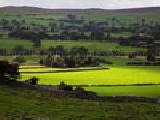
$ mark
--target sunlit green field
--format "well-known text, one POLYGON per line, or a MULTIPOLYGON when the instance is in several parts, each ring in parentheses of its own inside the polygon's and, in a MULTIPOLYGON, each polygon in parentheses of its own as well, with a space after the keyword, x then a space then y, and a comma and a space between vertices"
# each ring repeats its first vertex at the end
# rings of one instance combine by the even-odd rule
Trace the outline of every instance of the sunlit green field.
MULTIPOLYGON (((62 81, 63 81, 67 84, 72 85, 98 85, 93 87, 85 87, 86 90, 93 91, 97 93, 99 95, 107 95, 116 96, 118 95, 123 96, 127 95, 134 96, 157 97, 160 97, 160 87, 159 85, 155 86, 156 85, 146 86, 127 86, 125 85, 145 84, 160 84, 159 74, 160 70, 160 67, 150 67, 152 66, 144 67, 130 67, 124 66, 118 67, 110 66, 109 69, 105 70, 86 70, 79 72, 71 72, 51 73, 33 73, 36 72, 48 72, 58 70, 62 70, 59 68, 45 68, 47 67, 37 68, 35 67, 27 69, 25 69, 27 68, 22 66, 20 70, 20 72, 34 72, 32 73, 22 73, 21 76, 21 80, 26 80, 31 78, 34 76, 40 79, 39 84, 46 85, 57 85, 62 81), (111 86, 99 86, 99 85, 113 85, 111 86), (121 85, 123 86, 114 86, 114 85, 121 85)), ((74 68, 66 68, 69 69, 76 69, 74 68)))
MULTIPOLYGON (((22 74, 21 76, 23 80, 28 79, 34 76, 40 78, 39 84, 43 84, 56 85, 60 83, 61 81, 65 81, 67 84, 76 85, 121 85, 140 84, 160 84, 160 78, 159 80, 160 74, 159 76, 160 68, 158 67, 109 67, 109 70, 93 70, 81 72, 77 72, 59 73, 54 73, 36 74, 22 74)), ((25 72, 29 71, 30 72, 35 71, 35 69, 21 69, 20 72, 25 72)), ((40 69, 36 69, 36 71, 49 71, 53 68, 48 68, 43 70, 43 68, 38 68, 40 69)))
POLYGON ((160 86, 158 85, 151 85, 149 86, 113 86, 101 87, 103 86, 99 87, 85 87, 86 90, 93 91, 97 93, 98 95, 103 96, 118 96, 116 95, 123 96, 138 96, 153 97, 160 97, 160 86))

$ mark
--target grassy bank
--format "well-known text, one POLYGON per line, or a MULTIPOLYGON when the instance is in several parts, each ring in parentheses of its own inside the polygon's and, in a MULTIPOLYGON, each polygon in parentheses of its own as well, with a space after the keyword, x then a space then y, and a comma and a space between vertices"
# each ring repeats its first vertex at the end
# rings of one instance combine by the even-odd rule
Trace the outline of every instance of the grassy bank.
POLYGON ((11 88, 7 86, 0 86, 0 119, 2 120, 8 118, 8 119, 12 119, 21 120, 23 116, 28 116, 36 120, 41 118, 55 120, 66 120, 70 119, 83 120, 98 120, 96 119, 105 120, 107 119, 112 120, 118 119, 123 120, 121 119, 126 120, 131 119, 136 120, 158 120, 160 113, 159 108, 160 110, 160 105, 158 104, 144 103, 111 103, 105 102, 107 103, 89 101, 87 100, 83 100, 64 98, 56 98, 49 96, 51 95, 45 94, 43 95, 32 90, 28 90, 20 88, 11 88))
POLYGON ((149 86, 118 86, 102 87, 85 87, 85 89, 89 91, 93 91, 97 93, 98 95, 103 96, 118 96, 116 95, 121 96, 137 96, 152 97, 160 97, 160 85, 154 86, 156 85, 151 85, 149 86))

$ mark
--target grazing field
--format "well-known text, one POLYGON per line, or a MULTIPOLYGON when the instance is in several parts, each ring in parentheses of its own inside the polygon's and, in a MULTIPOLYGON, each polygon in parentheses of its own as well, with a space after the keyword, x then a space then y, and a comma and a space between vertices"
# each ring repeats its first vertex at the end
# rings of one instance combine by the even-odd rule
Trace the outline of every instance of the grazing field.
MULTIPOLYGON (((110 51, 117 50, 129 52, 141 50, 144 51, 147 49, 141 48, 136 48, 129 46, 120 46, 119 44, 115 43, 104 42, 92 41, 83 40, 77 41, 66 41, 56 40, 58 41, 54 40, 41 40, 41 49, 48 49, 50 47, 54 47, 58 45, 63 45, 65 49, 69 49, 69 50, 74 47, 77 46, 82 46, 89 49, 91 51, 97 50, 101 51, 105 51, 110 50, 110 51)), ((24 46, 24 48, 29 49, 33 48, 33 44, 32 42, 28 40, 13 39, 9 38, 11 39, 0 39, 0 48, 6 49, 8 50, 12 50, 17 46, 24 46)))
POLYGON ((123 10, 87 9, 45 9, 30 7, 5 7, 0 9, 0 56, 1 65, 0 68, 0 120, 160 120, 160 66, 149 66, 155 64, 149 64, 147 66, 130 66, 126 63, 130 62, 135 62, 158 61, 158 56, 154 56, 154 52, 153 48, 157 49, 159 45, 159 35, 160 8, 127 9, 123 10), (66 54, 64 60, 57 56, 48 55, 48 57, 41 54, 39 54, 51 47, 57 47, 56 52, 63 47, 66 54), (85 47, 90 53, 89 55, 84 57, 84 59, 80 56, 73 56, 69 53, 73 47, 85 47), (93 61, 100 63, 100 67, 63 68, 51 68, 44 66, 40 66, 41 63, 48 65, 62 66, 66 64, 68 66, 76 64, 75 66, 90 66, 93 61), (14 55, 16 54, 11 55, 11 51, 18 49, 17 52, 24 52, 23 48, 28 50, 31 49, 36 53, 21 57, 14 55), (91 53, 92 56, 97 51, 98 55, 100 51, 111 51, 109 56, 95 56, 98 58, 93 60, 88 57, 91 53), (145 102, 138 102, 141 97, 149 97, 145 99, 155 98, 153 103, 145 102), (132 55, 131 52, 139 52, 148 53, 148 54, 136 56, 132 55), (116 51, 127 54, 123 56, 119 55, 113 57, 111 53, 116 53, 116 51), (77 90, 78 85, 82 87, 87 91, 92 91, 88 94, 80 88, 77 90), (13 80, 16 76, 19 77, 16 81, 21 81, 25 83, 25 85, 13 80), (63 82, 69 86, 56 86, 63 82), (73 90, 69 95, 68 92, 62 90, 71 90, 73 86, 73 90), (9 56, 3 56, 4 52, 4 48, 9 56), (101 96, 111 96, 112 99, 108 102, 109 98, 101 96), (8 64, 16 62, 20 64, 20 69, 17 64, 8 64), (66 40, 47 40, 50 39, 57 39, 57 38, 66 40), (93 91, 99 96, 94 95, 90 95, 93 91), (115 100, 114 96, 124 96, 126 97, 118 97, 115 100), (74 94, 74 98, 71 98, 70 94, 74 94), (122 44, 131 45, 129 46, 122 46, 122 44), (19 69, 20 77, 17 75, 18 71, 19 69), (39 81, 37 85, 36 84, 37 77, 39 81), (88 99, 83 98, 84 94, 88 99), (19 38, 23 38, 27 40, 17 39, 19 38), (132 98, 127 96, 137 96, 132 98), (128 99, 131 99, 135 102, 132 102, 128 99), (153 55, 149 53, 153 51, 153 55))
POLYGON ((93 91, 97 93, 99 95, 126 95, 154 97, 159 97, 160 95, 160 86, 126 86, 126 85, 147 84, 160 84, 160 78, 159 80, 160 74, 159 76, 160 68, 158 67, 130 67, 118 67, 110 66, 108 70, 87 70, 79 72, 71 72, 51 73, 33 73, 36 72, 48 72, 57 70, 61 70, 62 69, 52 68, 38 68, 28 69, 21 67, 20 72, 34 72, 32 73, 23 73, 21 74, 21 78, 22 80, 26 80, 31 78, 35 76, 40 79, 39 84, 46 85, 57 85, 62 81, 63 81, 67 84, 72 85, 98 85, 95 87, 86 87, 87 90, 93 91), (102 85, 123 85, 121 86, 110 86, 104 87, 106 86, 99 86, 102 85))
POLYGON ((41 44, 43 45, 40 47, 47 49, 47 48, 52 46, 63 45, 66 49, 70 49, 75 46, 82 46, 86 48, 87 48, 92 51, 94 50, 105 51, 110 50, 110 51, 114 50, 127 51, 132 51, 145 50, 147 49, 141 48, 136 48, 129 46, 120 46, 119 44, 115 43, 102 42, 94 41, 88 41, 84 40, 78 41, 68 41, 56 40, 58 41, 50 40, 43 40, 41 44))
MULTIPOLYGON (((141 84, 160 84, 160 78, 159 80, 160 74, 159 76, 160 68, 158 67, 110 67, 109 70, 90 70, 82 72, 77 72, 59 73, 33 74, 22 74, 22 79, 24 80, 32 77, 35 76, 41 79, 40 80, 39 82, 40 84, 57 85, 62 81, 66 82, 67 84, 76 85, 122 85, 141 84)), ((52 69, 50 68, 46 69, 39 68, 41 69, 36 69, 36 71, 50 71, 52 69)), ((22 69, 21 68, 20 72, 25 72, 26 70, 26 69, 22 69)), ((27 72, 28 71, 35 71, 34 69, 30 69, 30 70, 27 69, 27 72)))
POLYGON ((145 103, 120 103, 100 102, 96 102, 87 100, 83 100, 64 98, 58 98, 52 97, 48 94, 43 94, 35 92, 37 91, 32 90, 28 90, 20 88, 4 86, 0 85, 0 119, 3 120, 7 119, 10 120, 22 120, 24 116, 31 118, 35 120, 39 119, 62 120, 67 120, 71 119, 78 120, 107 120, 105 119, 113 120, 117 119, 124 120, 133 119, 131 118, 138 120, 158 120, 160 116, 160 106, 159 104, 145 103))
MULTIPOLYGON (((83 12, 83 14, 77 15, 77 18, 81 18, 82 15, 84 18, 84 22, 87 22, 92 20, 97 21, 102 21, 106 20, 109 24, 112 24, 112 18, 114 17, 118 20, 116 21, 121 21, 116 23, 126 25, 131 24, 137 22, 141 22, 142 19, 146 19, 146 23, 150 23, 150 21, 155 21, 153 22, 159 21, 160 17, 159 18, 159 13, 148 12, 146 13, 119 13, 97 12, 99 13, 92 11, 88 12, 83 12)), ((21 20, 25 19, 28 24, 36 23, 48 26, 49 22, 53 22, 51 21, 56 20, 66 19, 68 14, 67 14, 65 10, 64 11, 60 13, 56 12, 53 12, 48 14, 40 13, 42 14, 37 13, 27 14, 17 12, 17 11, 13 13, 12 12, 4 13, 0 13, 0 19, 3 19, 5 16, 5 19, 10 20, 10 21, 14 19, 21 20)))
POLYGON ((93 14, 85 16, 85 19, 89 21, 90 20, 102 21, 105 20, 110 21, 110 25, 112 22, 112 18, 114 17, 120 21, 121 21, 120 23, 124 25, 126 25, 137 22, 141 22, 142 19, 146 19, 146 23, 150 23, 150 21, 159 21, 160 18, 158 14, 160 13, 127 13, 129 14, 125 13, 127 14, 119 13, 111 13, 105 14, 107 13, 102 13, 100 14, 93 14))
POLYGON ((24 48, 29 49, 33 47, 33 43, 27 40, 13 39, 0 39, 0 48, 7 49, 8 50, 12 50, 17 46, 24 46, 24 48))
POLYGON ((93 91, 97 93, 98 95, 103 96, 118 96, 116 95, 121 96, 137 96, 152 97, 160 97, 160 85, 149 85, 147 86, 111 86, 107 87, 109 86, 104 87, 100 86, 102 87, 85 87, 85 89, 89 91, 93 91))

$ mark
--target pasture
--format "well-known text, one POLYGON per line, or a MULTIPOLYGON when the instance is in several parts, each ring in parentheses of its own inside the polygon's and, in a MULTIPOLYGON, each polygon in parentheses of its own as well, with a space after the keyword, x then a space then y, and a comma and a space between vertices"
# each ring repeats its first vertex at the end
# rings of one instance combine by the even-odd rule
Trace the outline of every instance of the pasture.
MULTIPOLYGON (((131 95, 140 96, 155 97, 160 96, 160 87, 158 86, 139 86, 137 84, 160 84, 159 74, 160 70, 160 67, 153 67, 149 66, 145 67, 130 67, 122 66, 120 67, 110 66, 108 70, 86 70, 78 72, 70 72, 50 73, 33 73, 36 72, 48 72, 57 70, 61 70, 60 69, 54 68, 38 68, 28 69, 21 67, 20 72, 27 72, 21 74, 21 80, 26 80, 31 78, 34 76, 40 79, 39 84, 46 85, 57 85, 62 81, 63 81, 67 84, 72 85, 87 85, 91 87, 86 87, 87 90, 93 91, 97 93, 99 95, 131 95), (111 85, 112 87, 106 86, 108 87, 104 87, 107 85, 111 85), (26 73, 28 72, 34 72, 32 73, 26 73), (132 85, 130 86, 125 86, 127 85, 132 85), (137 85, 137 86, 131 86, 133 85, 137 85)), ((68 69, 76 69, 74 68, 65 68, 68 69)))
POLYGON ((29 49, 33 48, 33 43, 27 40, 14 39, 10 38, 8 39, 0 39, 0 48, 8 50, 12 50, 17 46, 24 46, 25 49, 29 49))
MULTIPOLYGON (((146 19, 146 23, 150 23, 150 21, 155 21, 153 22, 159 21, 159 13, 151 13, 153 12, 147 13, 104 13, 106 12, 97 13, 93 11, 94 12, 87 13, 89 12, 84 12, 83 14, 77 15, 77 18, 81 18, 82 15, 84 18, 84 22, 87 22, 92 20, 97 21, 102 21, 106 20, 111 26, 112 22, 112 18, 115 17, 117 20, 117 24, 121 24, 126 25, 131 24, 137 22, 141 22, 141 21, 143 18, 146 19)), ((26 20, 27 23, 30 24, 34 23, 43 25, 48 26, 49 22, 53 22, 51 21, 57 22, 62 19, 66 19, 68 14, 64 11, 61 13, 57 14, 57 12, 46 14, 40 13, 42 14, 34 13, 30 14, 26 14, 22 13, 22 14, 18 12, 16 13, 9 13, 11 12, 5 13, 0 13, 0 19, 4 18, 11 21, 12 20, 16 19, 19 20, 26 20)))
MULTIPOLYGON (((117 43, 104 42, 94 41, 89 40, 91 41, 84 40, 76 41, 72 40, 68 41, 56 40, 41 40, 41 49, 48 49, 50 47, 54 47, 58 45, 63 45, 65 49, 71 50, 69 49, 73 48, 71 47, 82 46, 90 50, 91 51, 97 50, 98 51, 105 51, 109 50, 110 51, 117 50, 129 52, 136 51, 142 50, 140 51, 144 51, 147 49, 141 48, 137 48, 129 46, 121 46, 117 43)), ((6 49, 8 50, 12 50, 17 46, 24 46, 25 49, 31 49, 33 48, 33 44, 32 42, 28 40, 24 40, 18 39, 9 38, 7 39, 0 39, 0 48, 6 49)))
POLYGON ((116 95, 121 96, 137 96, 152 97, 160 97, 160 85, 146 85, 144 86, 107 86, 103 87, 105 86, 96 87, 98 86, 94 87, 85 87, 86 90, 96 92, 98 95, 103 96, 118 96, 116 95))
POLYGON ((160 106, 159 104, 147 103, 119 103, 103 102, 99 102, 87 100, 83 100, 67 98, 58 98, 52 97, 48 94, 42 94, 37 92, 33 90, 28 90, 24 88, 14 88, 6 86, 1 85, 0 88, 0 119, 3 120, 8 119, 6 120, 14 119, 18 120, 22 120, 23 116, 26 115, 27 117, 35 119, 35 120, 40 119, 62 120, 66 120, 70 119, 79 120, 81 119, 86 120, 98 120, 96 119, 102 120, 111 119, 109 120, 116 119, 127 120, 133 118, 133 119, 142 120, 146 119, 147 120, 158 120, 160 111, 159 113, 160 106))
POLYGON ((105 20, 109 21, 110 25, 112 22, 112 18, 114 17, 118 20, 116 21, 121 21, 116 23, 118 24, 121 24, 126 25, 131 24, 137 22, 141 22, 142 19, 146 19, 146 23, 150 23, 150 21, 155 21, 153 22, 159 21, 159 17, 160 18, 158 14, 160 13, 154 13, 150 12, 152 13, 107 13, 109 14, 105 13, 97 14, 86 15, 85 18, 85 19, 89 21, 90 20, 101 21, 105 20))
MULTIPOLYGON (((39 78, 40 78, 40 84, 55 85, 57 85, 62 81, 66 82, 67 84, 76 85, 122 85, 141 84, 160 84, 159 74, 160 70, 160 68, 158 67, 151 67, 147 66, 149 67, 110 67, 109 70, 90 70, 83 72, 73 72, 59 73, 37 74, 31 73, 33 74, 28 73, 22 74, 22 79, 24 80, 32 77, 35 76, 39 78)), ((46 67, 43 71, 43 68, 40 68, 35 70, 40 72, 41 71, 46 72, 52 70, 54 71, 54 67, 53 69, 51 68, 46 69, 46 67)), ((25 72, 29 71, 30 72, 35 71, 34 69, 20 69, 20 72, 25 72)))
POLYGON ((129 46, 120 46, 120 45, 116 43, 105 42, 93 41, 95 40, 91 41, 92 40, 88 41, 86 40, 74 41, 68 41, 56 40, 58 41, 52 40, 43 40, 41 44, 42 44, 42 48, 48 49, 47 48, 52 46, 63 45, 66 49, 70 49, 75 46, 82 46, 92 51, 94 50, 101 51, 105 51, 110 50, 110 51, 114 50, 127 51, 131 51, 146 50, 143 48, 136 48, 129 46))

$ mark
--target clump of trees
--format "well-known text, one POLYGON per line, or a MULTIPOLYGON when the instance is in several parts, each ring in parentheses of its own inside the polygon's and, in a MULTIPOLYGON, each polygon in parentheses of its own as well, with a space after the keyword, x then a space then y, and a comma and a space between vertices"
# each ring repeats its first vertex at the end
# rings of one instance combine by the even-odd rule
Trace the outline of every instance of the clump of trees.
POLYGON ((7 61, 0 61, 0 76, 3 80, 3 78, 8 78, 12 80, 16 80, 19 76, 19 64, 15 63, 10 63, 7 61))
POLYGON ((73 48, 69 51, 65 50, 63 46, 56 46, 58 47, 53 48, 55 47, 50 48, 48 52, 48 55, 41 58, 40 60, 40 64, 51 67, 72 67, 70 68, 78 67, 86 67, 90 66, 91 67, 99 66, 99 63, 95 57, 89 56, 88 56, 87 52, 88 54, 88 49, 87 49, 83 47, 75 47, 73 48))
POLYGON ((30 79, 25 81, 25 83, 32 85, 37 85, 39 80, 38 78, 34 77, 30 79))

